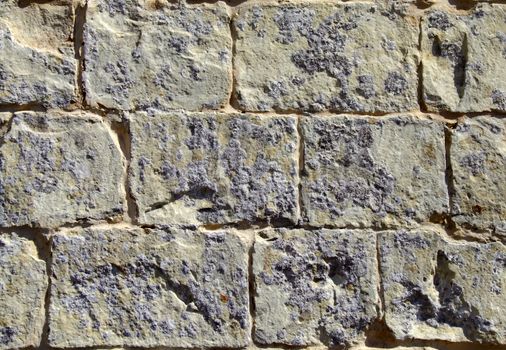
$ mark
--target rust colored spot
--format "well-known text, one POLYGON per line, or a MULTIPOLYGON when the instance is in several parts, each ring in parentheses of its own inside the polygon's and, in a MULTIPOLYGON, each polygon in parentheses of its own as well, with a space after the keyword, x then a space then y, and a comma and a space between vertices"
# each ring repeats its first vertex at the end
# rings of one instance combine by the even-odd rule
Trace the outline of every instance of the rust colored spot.
POLYGON ((222 294, 220 294, 220 298, 221 302, 226 303, 228 301, 228 297, 226 295, 222 294))

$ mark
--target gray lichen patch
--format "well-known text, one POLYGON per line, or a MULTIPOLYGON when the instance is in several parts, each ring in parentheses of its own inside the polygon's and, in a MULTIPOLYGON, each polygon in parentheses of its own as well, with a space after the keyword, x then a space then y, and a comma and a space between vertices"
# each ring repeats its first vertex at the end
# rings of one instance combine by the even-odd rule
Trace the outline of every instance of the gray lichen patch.
POLYGON ((77 62, 74 56, 73 43, 68 39, 72 37, 73 29, 73 2, 69 0, 39 2, 35 0, 26 6, 22 6, 23 1, 11 0, 0 1, 0 105, 19 105, 38 104, 47 107, 65 107, 76 100, 75 83, 77 62))
POLYGON ((506 241, 506 152, 506 119, 492 116, 482 116, 474 118, 463 118, 452 131, 451 140, 450 156, 453 175, 452 219, 458 224, 465 227, 489 232, 506 241))
POLYGON ((270 2, 262 5, 245 5, 240 8, 238 17, 234 21, 234 27, 237 34, 235 69, 237 85, 236 98, 240 108, 250 111, 288 111, 293 110, 314 111, 329 110, 333 111, 390 112, 418 109, 417 96, 417 66, 418 24, 416 19, 382 11, 380 6, 370 3, 299 2, 294 4, 274 4, 270 2))
POLYGON ((145 224, 211 224, 264 221, 283 223, 297 221, 298 209, 297 194, 298 159, 297 120, 292 116, 261 116, 245 114, 231 114, 172 112, 150 116, 144 113, 130 114, 130 128, 132 143, 130 174, 131 191, 139 209, 139 222, 145 224))
POLYGON ((339 346, 355 344, 364 338, 364 332, 377 316, 377 308, 379 301, 377 286, 376 238, 373 231, 325 230, 312 231, 280 229, 268 229, 258 233, 254 247, 253 262, 253 270, 255 282, 255 303, 256 311, 254 337, 261 344, 282 344, 296 346, 316 345, 339 346))
POLYGON ((65 113, 53 111, 51 112, 19 112, 15 114, 0 146, 0 226, 17 226, 28 225, 44 227, 54 227, 67 223, 105 219, 113 219, 120 216, 123 210, 122 190, 123 156, 111 137, 108 129, 99 117, 86 113, 65 113))
POLYGON ((341 116, 303 116, 301 124, 304 141, 304 166, 301 179, 302 187, 303 221, 313 226, 321 226, 330 225, 338 227, 352 226, 357 227, 385 227, 427 221, 448 211, 448 195, 445 180, 445 165, 444 125, 439 122, 410 115, 403 115, 377 118, 369 117, 339 115, 341 116))
POLYGON ((227 103, 231 86, 231 76, 232 42, 226 5, 221 2, 213 5, 205 4, 193 6, 181 4, 177 5, 164 3, 160 1, 120 1, 92 0, 88 3, 87 19, 84 32, 84 48, 85 68, 83 75, 87 101, 90 105, 127 110, 138 109, 163 109, 184 108, 189 110, 218 109, 227 103))
POLYGON ((506 304, 506 248, 500 243, 481 244, 468 242, 457 242, 442 238, 438 231, 420 230, 413 231, 401 231, 381 233, 379 238, 381 275, 383 285, 386 323, 398 339, 410 339, 443 340, 455 342, 471 341, 482 343, 506 343, 506 318, 504 311, 506 304))
POLYGON ((231 231, 216 231, 205 233, 189 230, 166 229, 144 232, 141 228, 119 227, 97 227, 84 229, 74 229, 54 236, 53 241, 49 336, 50 345, 54 347, 123 346, 148 347, 164 346, 175 347, 245 347, 249 339, 248 257, 246 244, 231 231))
POLYGON ((44 301, 48 283, 46 275, 46 263, 38 258, 36 245, 32 242, 13 233, 0 235, 0 350, 15 349, 30 347, 36 347, 40 345, 45 316, 44 301))
POLYGON ((459 15, 439 9, 430 11, 423 18, 422 27, 423 99, 430 110, 444 110, 457 112, 506 111, 506 10, 502 4, 482 4, 476 6, 469 14, 459 15))

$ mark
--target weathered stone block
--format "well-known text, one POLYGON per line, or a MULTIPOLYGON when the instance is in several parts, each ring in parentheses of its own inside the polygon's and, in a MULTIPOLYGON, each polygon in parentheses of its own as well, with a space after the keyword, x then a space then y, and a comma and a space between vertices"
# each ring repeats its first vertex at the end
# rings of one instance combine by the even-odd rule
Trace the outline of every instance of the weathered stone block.
POLYGON ((174 112, 150 116, 144 113, 130 115, 131 122, 130 129, 132 141, 130 175, 131 191, 139 210, 139 222, 145 224, 207 224, 264 221, 296 222, 298 214, 297 190, 298 161, 297 118, 290 116, 262 116, 243 114, 226 114, 174 112))
POLYGON ((123 157, 119 148, 113 140, 108 130, 99 117, 86 113, 63 113, 54 111, 45 113, 21 112, 15 114, 0 146, 0 226, 16 226, 29 225, 45 227, 55 227, 64 223, 112 218, 122 214, 123 206, 122 192, 123 180, 123 157))
POLYGON ((41 104, 47 107, 64 107, 76 100, 75 83, 77 62, 74 56, 73 44, 69 39, 73 34, 73 8, 71 0, 43 1, 4 0, 0 2, 0 104, 41 104))
POLYGON ((53 347, 123 346, 148 347, 164 346, 173 347, 239 347, 247 345, 249 338, 248 256, 246 244, 232 232, 215 231, 204 233, 191 230, 180 230, 172 229, 143 231, 139 228, 117 227, 77 229, 55 235, 53 241, 49 341, 53 347))
POLYGON ((154 0, 147 1, 135 0, 124 2, 113 2, 106 0, 89 0, 88 10, 84 36, 85 42, 85 68, 83 75, 87 100, 90 105, 127 110, 155 108, 161 109, 184 108, 189 110, 218 109, 228 101, 232 81, 231 66, 231 52, 232 42, 229 23, 230 19, 224 4, 190 6, 182 4, 176 5, 154 0))
POLYGON ((281 229, 260 231, 254 246, 253 269, 255 281, 255 300, 256 312, 254 337, 260 344, 283 344, 296 346, 315 345, 349 345, 363 339, 364 332, 377 315, 378 300, 377 289, 376 236, 372 231, 326 230, 310 231, 281 229))
POLYGON ((501 111, 506 111, 506 9, 504 5, 486 4, 479 4, 468 15, 459 15, 439 9, 431 11, 425 16, 422 22, 423 80, 423 92, 424 100, 430 110, 446 110, 456 112, 472 112, 496 110, 501 111))
POLYGON ((370 3, 354 3, 306 2, 308 3, 247 5, 241 8, 234 24, 237 35, 235 69, 237 85, 236 96, 240 108, 250 111, 261 111, 278 110, 282 111, 299 110, 319 111, 323 110, 369 112, 391 112, 418 109, 417 96, 417 66, 418 24, 416 19, 403 17, 395 13, 386 13, 377 5, 370 3))
POLYGON ((463 118, 452 132, 450 153, 453 176, 452 216, 454 221, 460 225, 480 230, 485 230, 500 236, 506 241, 506 147, 506 119, 489 116, 482 116, 474 118, 463 118))
POLYGON ((0 240, 0 349, 15 349, 29 347, 39 347, 45 318, 44 301, 47 286, 46 263, 38 258, 37 250, 34 243, 24 238, 19 237, 15 234, 1 234, 0 240))
POLYGON ((445 179, 445 146, 444 125, 439 122, 410 115, 375 118, 340 115, 319 117, 315 116, 303 117, 301 124, 304 141, 304 164, 302 184, 303 219, 312 226, 331 225, 339 227, 352 226, 362 227, 375 226, 381 227, 408 224, 435 219, 448 210, 448 197, 445 179))
POLYGON ((506 343, 506 316, 503 310, 506 306, 506 261, 506 248, 500 243, 481 244, 469 242, 458 242, 442 238, 437 232, 422 229, 411 232, 403 231, 382 233, 379 238, 380 248, 380 263, 384 295, 385 321, 398 339, 407 339, 411 338, 433 340, 438 339, 449 341, 469 341, 491 343, 506 343))

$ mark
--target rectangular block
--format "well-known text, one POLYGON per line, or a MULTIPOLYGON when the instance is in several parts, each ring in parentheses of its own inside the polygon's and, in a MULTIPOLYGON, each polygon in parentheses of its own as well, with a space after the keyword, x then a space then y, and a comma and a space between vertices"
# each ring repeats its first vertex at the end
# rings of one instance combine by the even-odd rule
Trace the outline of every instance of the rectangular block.
POLYGON ((296 222, 298 217, 298 151, 297 118, 290 116, 269 116, 261 115, 171 112, 152 116, 142 113, 130 114, 130 130, 132 141, 130 175, 131 191, 139 210, 139 222, 145 224, 213 224, 263 221, 296 222))
POLYGON ((377 118, 371 117, 339 115, 341 116, 310 116, 302 118, 301 125, 304 141, 304 166, 302 179, 302 209, 304 222, 314 226, 330 225, 340 227, 352 226, 359 227, 375 227, 394 226, 431 220, 448 211, 448 197, 445 179, 445 166, 444 125, 439 122, 410 115, 403 115, 377 118))
POLYGON ((409 339, 442 340, 455 342, 506 343, 506 318, 504 311, 506 304, 505 284, 506 278, 506 248, 500 243, 479 244, 474 242, 452 241, 434 231, 423 229, 409 232, 403 231, 381 233, 379 238, 381 275, 384 294, 385 321, 397 339, 409 339))
POLYGON ((124 159, 118 146, 112 138, 108 129, 98 116, 83 112, 75 113, 52 112, 19 112, 15 114, 0 146, 0 226, 20 226, 27 225, 45 227, 55 227, 65 223, 86 222, 105 219, 116 219, 123 214, 123 181, 124 159))
POLYGON ((426 14, 422 21, 423 81, 423 95, 425 103, 430 110, 442 110, 458 112, 506 111, 506 8, 501 4, 488 4, 480 3, 467 15, 460 15, 440 9, 431 11, 426 14))
POLYGON ((379 304, 376 253, 376 235, 371 231, 331 230, 305 231, 307 230, 267 229, 258 233, 254 247, 253 270, 255 281, 255 320, 254 337, 258 343, 267 345, 280 344, 293 346, 322 345, 334 347, 355 344, 364 339, 364 332, 377 316, 379 304))
POLYGON ((85 68, 83 75, 87 101, 91 105, 125 110, 142 109, 165 109, 183 108, 189 110, 218 109, 227 103, 232 86, 231 60, 232 41, 226 4, 221 3, 192 6, 183 3, 173 4, 162 1, 147 1, 135 0, 124 2, 113 2, 106 0, 89 0, 84 36, 85 68))
POLYGON ((77 61, 74 57, 74 44, 69 40, 73 35, 74 16, 73 1, 69 0, 51 1, 38 1, 4 0, 0 2, 0 105, 9 104, 23 105, 28 104, 40 104, 46 107, 64 107, 77 100, 76 93, 76 79, 77 61))
POLYGON ((14 234, 2 233, 0 238, 0 349, 5 350, 32 347, 36 348, 40 345, 45 316, 44 301, 48 283, 47 279, 45 262, 38 257, 36 246, 33 242, 14 234))
POLYGON ((248 285, 248 256, 246 244, 232 232, 215 231, 206 233, 189 230, 166 229, 145 231, 139 228, 103 226, 83 229, 73 229, 68 232, 57 234, 53 239, 49 340, 50 345, 57 348, 103 346, 152 347, 243 347, 248 344, 250 331, 248 285))
POLYGON ((450 156, 453 173, 452 218, 458 224, 465 227, 494 234, 506 241, 506 141, 506 119, 492 116, 480 116, 473 118, 464 118, 460 120, 455 129, 452 130, 450 156))
POLYGON ((395 13, 385 15, 380 6, 370 3, 304 2, 290 4, 276 4, 272 2, 242 6, 234 23, 237 38, 235 64, 237 102, 240 108, 249 111, 289 111, 293 110, 316 111, 394 112, 418 109, 417 96, 417 76, 419 27, 416 19, 403 17, 395 13))

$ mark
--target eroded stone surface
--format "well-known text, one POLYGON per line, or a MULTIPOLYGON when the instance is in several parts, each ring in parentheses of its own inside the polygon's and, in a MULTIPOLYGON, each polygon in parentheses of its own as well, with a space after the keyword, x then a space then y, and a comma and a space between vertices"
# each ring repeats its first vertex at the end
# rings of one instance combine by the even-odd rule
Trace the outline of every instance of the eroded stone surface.
POLYGON ((45 318, 44 301, 47 286, 46 265, 44 261, 40 260, 34 243, 15 234, 1 234, 0 240, 0 349, 13 349, 39 346, 45 318))
POLYGON ((239 107, 251 111, 284 110, 390 112, 418 109, 417 96, 417 66, 418 24, 414 18, 405 18, 393 12, 389 13, 382 11, 378 5, 367 3, 334 4, 312 3, 247 5, 240 9, 238 18, 234 21, 237 37, 235 67, 237 84, 236 95, 239 107))
POLYGON ((118 147, 113 141, 109 132, 99 117, 87 113, 33 112, 20 112, 15 114, 0 146, 0 226, 15 226, 30 225, 46 227, 55 227, 59 224, 110 218, 121 215, 123 209, 122 188, 123 157, 118 147))
POLYGON ((139 209, 139 222, 147 224, 210 224, 260 220, 297 221, 297 194, 298 150, 296 117, 287 116, 260 116, 244 114, 228 114, 172 112, 165 114, 161 113, 151 116, 141 113, 131 114, 132 158, 130 176, 131 190, 139 209))
POLYGON ((106 107, 126 110, 156 108, 160 109, 183 108, 188 110, 217 109, 227 102, 231 85, 231 52, 232 42, 226 6, 222 3, 193 6, 179 5, 172 5, 156 0, 144 1, 139 0, 114 2, 106 0, 91 0, 88 5, 87 20, 85 28, 85 70, 83 74, 88 103, 94 106, 101 105, 106 107))
POLYGON ((479 4, 469 15, 457 15, 440 9, 429 12, 424 18, 422 24, 423 78, 423 92, 424 100, 429 108, 435 110, 439 109, 457 112, 474 112, 494 110, 501 111, 506 111, 506 9, 504 5, 479 4))
POLYGON ((376 307, 378 303, 377 287, 376 240, 374 233, 369 231, 331 230, 312 231, 279 229, 261 231, 257 236, 254 248, 253 263, 253 270, 255 281, 255 339, 262 344, 313 345, 350 345, 363 338, 364 331, 377 315, 376 307))
POLYGON ((506 141, 506 119, 496 118, 492 116, 482 116, 474 118, 463 118, 452 132, 450 154, 453 173, 453 182, 454 194, 452 200, 452 216, 454 221, 463 226, 491 232, 506 240, 506 141))
POLYGON ((469 341, 506 344, 506 317, 503 311, 506 304, 506 248, 500 243, 481 244, 468 242, 457 242, 444 239, 435 231, 418 230, 410 232, 406 231, 390 232, 380 234, 380 261, 385 305, 385 320, 398 339, 438 339, 450 341, 469 341))
POLYGON ((246 245, 232 232, 215 231, 204 233, 191 230, 178 230, 172 229, 144 231, 138 228, 98 228, 78 229, 56 235, 53 240, 52 276, 49 342, 54 347, 122 346, 150 347, 159 346, 182 347, 245 347, 249 339, 248 281, 247 262, 248 258, 246 245))
POLYGON ((73 44, 69 39, 73 34, 73 5, 71 0, 43 1, 4 0, 0 2, 0 104, 41 104, 47 107, 64 107, 76 100, 75 89, 75 81, 77 62, 74 56, 73 44))
POLYGON ((448 211, 448 196, 445 181, 445 162, 444 131, 442 123, 409 115, 376 118, 340 115, 342 116, 313 116, 303 117, 301 124, 304 140, 304 168, 302 182, 303 219, 312 226, 329 225, 343 227, 351 225, 359 227, 400 225, 428 220, 448 211))

